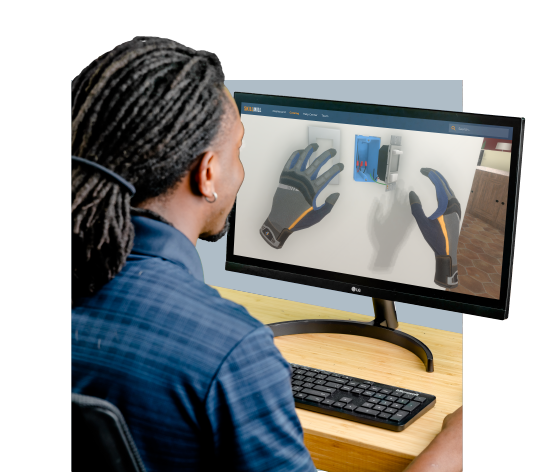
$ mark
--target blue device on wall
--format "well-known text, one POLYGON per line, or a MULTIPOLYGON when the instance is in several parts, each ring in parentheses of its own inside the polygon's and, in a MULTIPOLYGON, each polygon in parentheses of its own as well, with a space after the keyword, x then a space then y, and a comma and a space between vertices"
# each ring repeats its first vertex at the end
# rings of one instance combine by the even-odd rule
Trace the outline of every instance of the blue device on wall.
POLYGON ((381 143, 381 138, 377 137, 356 135, 355 138, 354 165, 354 180, 358 182, 373 182, 377 180, 377 175, 379 151, 381 143))

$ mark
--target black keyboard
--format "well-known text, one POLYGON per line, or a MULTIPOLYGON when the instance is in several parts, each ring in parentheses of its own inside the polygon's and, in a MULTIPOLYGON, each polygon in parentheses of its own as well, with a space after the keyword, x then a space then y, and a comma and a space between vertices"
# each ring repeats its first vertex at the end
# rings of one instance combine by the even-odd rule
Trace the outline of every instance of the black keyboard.
POLYGON ((403 430, 433 407, 436 402, 436 397, 431 395, 326 371, 311 368, 291 363, 292 369, 292 386, 296 407, 398 432, 403 430))

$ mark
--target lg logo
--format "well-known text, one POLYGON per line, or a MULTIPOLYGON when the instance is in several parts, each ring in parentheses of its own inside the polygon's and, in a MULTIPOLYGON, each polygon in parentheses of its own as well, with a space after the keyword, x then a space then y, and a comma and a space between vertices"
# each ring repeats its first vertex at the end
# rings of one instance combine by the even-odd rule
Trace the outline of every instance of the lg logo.
POLYGON ((355 292, 360 293, 361 291, 361 289, 356 287, 352 287, 352 291, 355 292))

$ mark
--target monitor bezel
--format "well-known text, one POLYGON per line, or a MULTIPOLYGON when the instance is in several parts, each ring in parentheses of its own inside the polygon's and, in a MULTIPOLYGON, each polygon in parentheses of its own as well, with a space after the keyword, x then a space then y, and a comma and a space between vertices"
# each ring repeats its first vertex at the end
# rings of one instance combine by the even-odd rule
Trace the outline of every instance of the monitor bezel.
POLYGON ((508 315, 511 290, 512 273, 522 151, 525 119, 521 118, 427 109, 301 98, 236 92, 234 98, 241 116, 243 103, 252 103, 266 105, 275 105, 381 115, 497 126, 513 127, 510 171, 503 256, 502 261, 502 276, 499 300, 421 287, 376 279, 344 274, 234 255, 235 211, 232 212, 229 220, 230 226, 227 238, 226 270, 343 292, 453 311, 496 319, 506 319, 508 315))

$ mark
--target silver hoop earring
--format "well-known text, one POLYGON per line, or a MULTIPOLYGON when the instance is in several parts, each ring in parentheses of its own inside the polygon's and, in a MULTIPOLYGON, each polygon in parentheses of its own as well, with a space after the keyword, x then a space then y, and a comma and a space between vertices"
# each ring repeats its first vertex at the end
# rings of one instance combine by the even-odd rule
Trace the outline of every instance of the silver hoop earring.
POLYGON ((208 197, 205 197, 206 201, 209 203, 214 203, 217 199, 218 197, 216 192, 213 192, 213 200, 209 200, 208 197))

